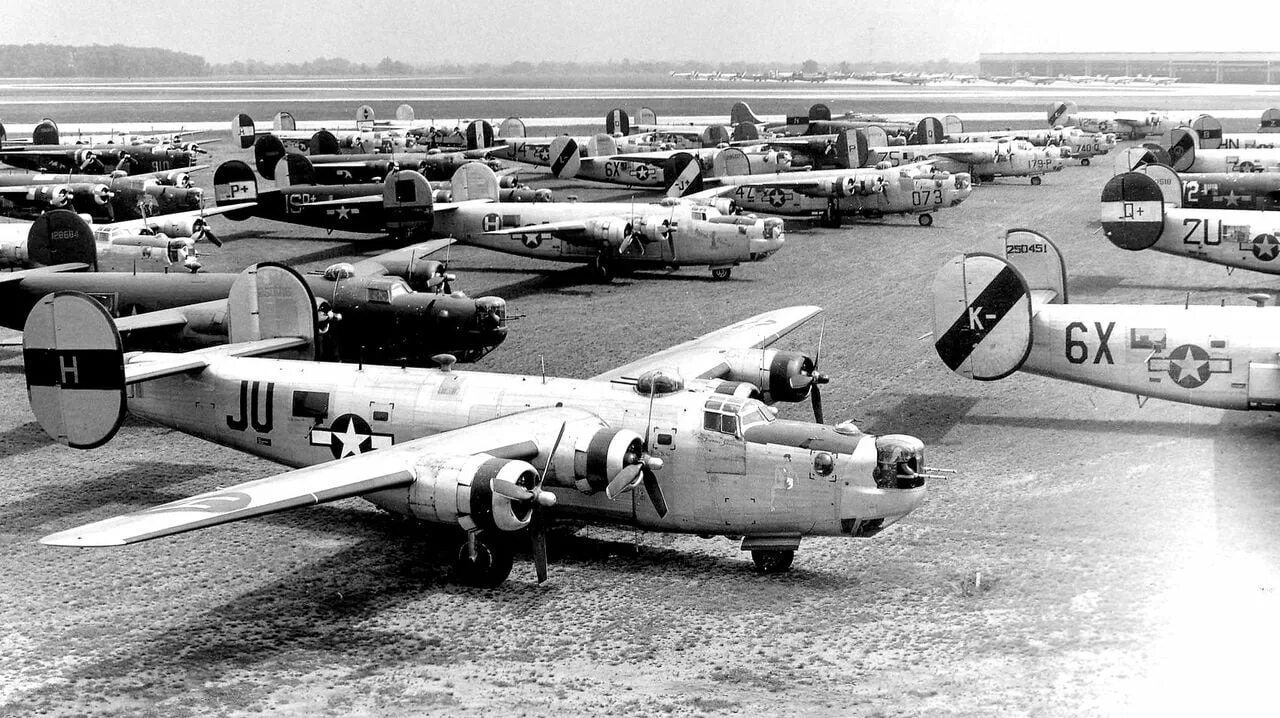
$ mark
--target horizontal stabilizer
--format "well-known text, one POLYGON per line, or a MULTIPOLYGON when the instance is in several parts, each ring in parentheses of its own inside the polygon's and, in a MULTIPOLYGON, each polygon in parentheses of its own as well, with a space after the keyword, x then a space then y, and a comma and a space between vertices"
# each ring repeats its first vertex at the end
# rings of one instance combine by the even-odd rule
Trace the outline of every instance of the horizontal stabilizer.
POLYGON ((73 272, 89 270, 91 266, 85 263, 72 262, 68 263, 0 273, 0 285, 19 282, 28 277, 41 274, 73 272))

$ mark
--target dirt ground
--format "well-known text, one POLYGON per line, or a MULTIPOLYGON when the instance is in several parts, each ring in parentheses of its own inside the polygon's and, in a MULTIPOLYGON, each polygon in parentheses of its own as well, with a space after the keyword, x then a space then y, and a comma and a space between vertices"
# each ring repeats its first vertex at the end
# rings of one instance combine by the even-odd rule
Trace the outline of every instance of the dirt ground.
MULTIPOLYGON (((455 247, 449 258, 460 289, 505 297, 515 315, 509 339, 476 368, 516 372, 587 376, 753 314, 784 305, 813 303, 826 308, 822 368, 834 378, 823 394, 829 421, 852 418, 867 431, 912 433, 926 441, 930 463, 959 470, 957 478, 933 483, 926 505, 873 540, 806 539, 789 574, 760 577, 734 542, 592 527, 552 534, 550 581, 538 586, 526 551, 502 588, 481 591, 453 583, 448 562, 455 547, 427 528, 387 516, 355 499, 118 549, 57 549, 36 543, 46 533, 276 472, 277 466, 161 428, 130 420, 111 444, 88 453, 50 444, 27 408, 20 354, 0 351, 0 715, 331 715, 335 716, 648 715, 929 716, 1242 715, 1270 713, 1272 671, 1280 656, 1280 426, 1275 415, 1192 408, 1018 374, 997 384, 965 381, 939 363, 929 340, 932 275, 947 258, 987 242, 1003 227, 1038 228, 1063 247, 1075 303, 1242 303, 1249 292, 1276 292, 1273 277, 1114 248, 1099 232, 1098 199, 1110 162, 1049 175, 1039 188, 1013 178, 982 186, 960 207, 938 213, 929 229, 903 218, 788 233, 786 248, 764 263, 738 267, 729 282, 715 282, 705 270, 637 274, 602 287, 581 269, 455 247)), ((348 255, 377 252, 368 242, 280 224, 219 222, 226 247, 204 253, 207 270, 233 270, 266 258, 317 268, 348 255)), ((788 338, 785 347, 811 350, 818 340, 817 322, 788 338)), ((1252 94, 1214 103, 1260 110, 1277 100, 1252 94)), ((586 198, 631 196, 601 188, 571 191, 586 198)), ((784 416, 807 417, 808 405, 782 408, 784 416)))

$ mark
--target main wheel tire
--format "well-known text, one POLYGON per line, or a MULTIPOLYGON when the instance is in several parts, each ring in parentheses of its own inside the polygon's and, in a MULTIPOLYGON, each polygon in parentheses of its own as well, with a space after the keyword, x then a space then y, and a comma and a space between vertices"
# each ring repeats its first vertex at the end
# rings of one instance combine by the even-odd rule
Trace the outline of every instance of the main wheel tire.
POLYGON ((716 280, 721 281, 730 279, 731 273, 731 268, 716 268, 711 270, 712 277, 716 280))
POLYGON ((615 272, 611 262, 607 259, 603 258, 598 258, 591 263, 592 274, 596 281, 600 283, 609 283, 615 278, 615 272))
POLYGON ((1080 163, 1081 166, 1090 166, 1091 162, 1090 158, 1081 158, 1080 163))
POLYGON ((925 213, 918 216, 918 221, 921 226, 928 227, 933 224, 933 220, 932 215, 928 213, 925 213))
POLYGON ((758 572, 766 574, 773 574, 787 572, 790 568, 794 558, 795 550, 752 550, 752 559, 758 572))
POLYGON ((1034 176, 1029 180, 1033 186, 1039 186, 1042 182, 1042 178, 1039 176, 1034 176))
POLYGON ((493 588, 504 582, 511 572, 513 564, 513 551, 505 542, 492 540, 480 535, 475 537, 476 549, 474 559, 469 554, 466 542, 460 547, 454 570, 459 580, 465 584, 477 587, 493 588))

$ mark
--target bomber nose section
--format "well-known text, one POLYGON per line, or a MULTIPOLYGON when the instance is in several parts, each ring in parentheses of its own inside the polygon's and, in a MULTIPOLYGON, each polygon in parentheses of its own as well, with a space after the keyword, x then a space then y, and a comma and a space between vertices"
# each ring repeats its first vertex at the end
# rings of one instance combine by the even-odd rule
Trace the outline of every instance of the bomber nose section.
POLYGON ((842 531, 856 537, 870 537, 902 518, 922 504, 925 500, 927 479, 936 477, 924 464, 924 444, 919 438, 906 435, 893 434, 880 436, 865 436, 854 455, 855 464, 864 467, 871 466, 872 484, 856 480, 846 482, 841 499, 840 518, 842 531))
POLYGON ((785 240, 784 235, 784 225, 783 220, 776 218, 767 218, 762 221, 758 235, 753 233, 749 241, 750 261, 759 261, 767 258, 783 246, 785 240))
POLYGON ((955 207, 965 200, 972 194, 973 188, 971 174, 962 172, 953 175, 953 187, 951 191, 953 197, 949 205, 955 207))

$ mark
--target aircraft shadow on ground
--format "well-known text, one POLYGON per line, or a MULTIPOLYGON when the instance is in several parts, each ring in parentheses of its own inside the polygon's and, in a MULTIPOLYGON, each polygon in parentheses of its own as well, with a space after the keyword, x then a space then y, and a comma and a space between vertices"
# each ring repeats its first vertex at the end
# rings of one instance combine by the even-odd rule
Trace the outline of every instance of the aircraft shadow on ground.
MULTIPOLYGON (((655 580, 641 589, 655 601, 668 600, 671 592, 694 581, 712 580, 749 606, 763 595, 773 596, 802 586, 807 591, 851 591, 861 582, 856 575, 796 570, 781 576, 758 576, 744 553, 741 559, 647 545, 635 550, 629 541, 578 535, 554 526, 549 533, 550 583, 537 585, 523 534, 516 535, 516 562, 510 579, 498 589, 472 588, 454 583, 450 568, 458 547, 459 533, 371 511, 325 510, 322 506, 303 521, 321 532, 338 520, 349 522, 349 536, 364 536, 355 544, 295 570, 273 583, 243 594, 219 606, 185 615, 183 622, 147 640, 137 652, 116 652, 67 676, 73 684, 132 676, 147 678, 146 699, 158 702, 190 692, 190 687, 284 655, 295 654, 341 665, 388 668, 388 664, 460 663, 478 650, 491 653, 508 650, 501 645, 477 645, 454 639, 456 617, 446 613, 419 616, 413 631, 377 629, 364 624, 369 618, 413 603, 425 591, 449 594, 472 611, 502 610, 515 622, 536 622, 549 601, 564 602, 566 588, 556 585, 557 574, 599 572, 581 579, 593 584, 617 576, 652 573, 655 580)), ((27 697, 65 695, 66 684, 37 689, 27 697)), ((199 596, 186 596, 188 606, 201 606, 199 596)))
MULTIPOLYGON (((941 444, 948 433, 957 425, 965 421, 968 414, 980 400, 975 397, 915 393, 917 394, 900 395, 897 403, 883 408, 869 407, 865 409, 866 415, 863 419, 869 429, 873 424, 877 431, 891 431, 908 433, 922 440, 927 446, 941 444)), ((889 394, 883 396, 890 397, 895 395, 889 394)))
MULTIPOLYGON (((1280 566, 1280 473, 1276 468, 1280 463, 1280 417, 1275 414, 1260 415, 1242 412, 1231 412, 1215 427, 1213 473, 1218 548, 1262 554, 1270 567, 1280 566)), ((1267 581, 1269 577, 1257 576, 1258 581, 1267 581)))
POLYGON ((36 421, 32 421, 0 433, 0 458, 7 458, 45 447, 50 445, 51 440, 36 421))
POLYGON ((1276 294, 1276 287, 1263 285, 1256 287, 1226 286, 1214 286, 1143 282, 1126 277, 1106 275, 1068 275, 1068 287, 1069 291, 1104 292, 1119 289, 1177 290, 1190 293, 1190 303, 1195 304, 1205 302, 1197 300, 1197 294, 1207 292, 1238 294, 1242 297, 1252 293, 1276 294))
POLYGON ((1130 421, 1115 419, 1088 419, 1018 416, 970 415, 964 418, 966 424, 1042 430, 1059 432, 1068 431, 1108 434, 1149 435, 1154 436, 1212 438, 1222 432, 1210 425, 1175 421, 1144 420, 1130 421))
MULTIPOLYGON (((124 504, 141 509, 183 498, 187 494, 162 491, 164 487, 223 470, 223 466, 211 464, 175 464, 167 462, 132 462, 126 469, 94 477, 79 475, 73 488, 60 481, 26 495, 22 500, 0 504, 0 525, 13 532, 30 531, 39 528, 46 533, 69 527, 55 526, 61 518, 89 514, 107 504, 124 504)), ((34 431, 43 438, 43 433, 33 421, 34 431)))

